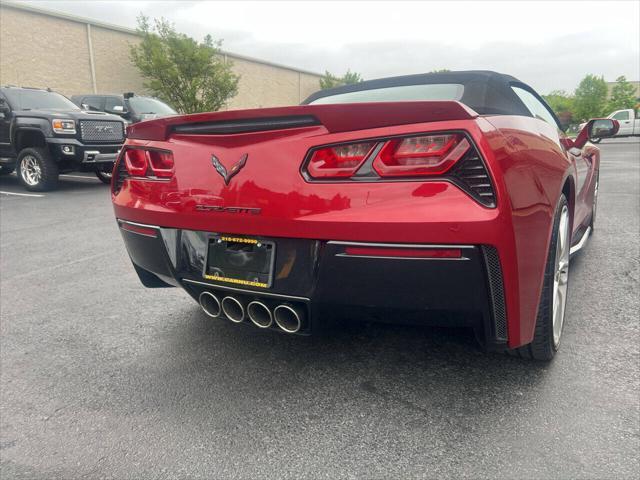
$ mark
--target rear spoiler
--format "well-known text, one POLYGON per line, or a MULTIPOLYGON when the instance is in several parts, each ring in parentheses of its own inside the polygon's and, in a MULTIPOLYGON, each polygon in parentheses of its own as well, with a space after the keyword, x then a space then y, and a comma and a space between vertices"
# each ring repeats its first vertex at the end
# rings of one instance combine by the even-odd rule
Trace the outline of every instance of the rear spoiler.
POLYGON ((332 133, 407 124, 454 120, 467 120, 475 118, 479 115, 464 104, 454 101, 420 101, 418 102, 390 102, 368 103, 312 105, 241 110, 195 114, 160 118, 142 122, 129 126, 126 132, 129 138, 145 140, 165 140, 174 134, 211 135, 229 135, 253 132, 317 126, 322 126, 332 133))

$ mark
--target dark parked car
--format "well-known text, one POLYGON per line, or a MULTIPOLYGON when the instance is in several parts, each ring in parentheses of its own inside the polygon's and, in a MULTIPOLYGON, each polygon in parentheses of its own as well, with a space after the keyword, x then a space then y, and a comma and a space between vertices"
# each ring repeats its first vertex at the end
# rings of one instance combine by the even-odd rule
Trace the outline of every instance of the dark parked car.
POLYGON ((33 88, 1 87, 0 92, 0 174, 10 174, 17 168, 19 181, 29 190, 40 191, 56 188, 59 173, 74 171, 94 171, 97 177, 105 183, 110 183, 112 169, 125 137, 125 123, 120 117, 100 112, 84 112, 67 98, 53 91, 33 88))
POLYGON ((139 96, 132 93, 126 93, 122 95, 99 95, 95 94, 77 95, 72 96, 71 100, 82 109, 90 111, 100 111, 118 115, 125 119, 128 123, 136 123, 143 120, 168 116, 178 114, 175 110, 165 103, 153 97, 139 96))

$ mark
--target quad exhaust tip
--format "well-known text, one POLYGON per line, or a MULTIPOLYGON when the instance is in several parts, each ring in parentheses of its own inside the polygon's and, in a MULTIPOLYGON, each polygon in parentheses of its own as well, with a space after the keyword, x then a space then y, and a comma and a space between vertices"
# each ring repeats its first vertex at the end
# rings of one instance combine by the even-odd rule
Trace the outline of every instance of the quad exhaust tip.
POLYGON ((245 311, 243 306, 241 302, 235 298, 230 296, 226 296, 228 297, 224 297, 221 304, 222 310, 227 317, 234 323, 240 323, 244 320, 245 316, 245 311))
POLYGON ((198 300, 201 307, 206 314, 213 318, 219 318, 223 314, 230 320, 235 323, 240 323, 244 321, 247 316, 254 325, 260 328, 265 329, 272 327, 274 323, 283 331, 289 333, 297 333, 303 328, 304 314, 300 309, 288 304, 281 304, 277 306, 272 310, 264 303, 258 300, 254 300, 248 303, 245 311, 245 306, 241 301, 234 297, 230 296, 225 296, 221 301, 215 294, 208 291, 204 291, 199 294, 198 300))
POLYGON ((215 318, 219 317, 222 310, 221 308, 221 304, 217 296, 207 291, 203 291, 199 296, 199 303, 204 312, 209 316, 215 318))
POLYGON ((294 307, 284 304, 278 306, 274 309, 273 314, 276 324, 283 330, 288 333, 297 333, 302 327, 302 320, 301 315, 294 307))
POLYGON ((271 310, 263 303, 259 301, 253 301, 248 304, 247 309, 247 314, 249 318, 257 327, 262 328, 269 328, 273 323, 273 316, 271 310))

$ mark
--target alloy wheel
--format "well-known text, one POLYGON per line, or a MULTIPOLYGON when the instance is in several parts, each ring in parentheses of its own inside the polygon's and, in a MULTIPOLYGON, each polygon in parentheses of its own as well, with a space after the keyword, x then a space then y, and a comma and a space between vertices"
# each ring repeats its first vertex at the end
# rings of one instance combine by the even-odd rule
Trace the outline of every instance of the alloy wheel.
POLYGON ((555 349, 559 346, 563 325, 567 298, 568 284, 570 243, 569 238, 569 214, 568 207, 564 205, 561 212, 559 222, 556 246, 553 295, 553 340, 555 349))
POLYGON ((38 161, 35 156, 31 155, 25 155, 22 159, 20 165, 20 173, 25 183, 30 186, 35 186, 39 184, 42 178, 42 171, 38 161))

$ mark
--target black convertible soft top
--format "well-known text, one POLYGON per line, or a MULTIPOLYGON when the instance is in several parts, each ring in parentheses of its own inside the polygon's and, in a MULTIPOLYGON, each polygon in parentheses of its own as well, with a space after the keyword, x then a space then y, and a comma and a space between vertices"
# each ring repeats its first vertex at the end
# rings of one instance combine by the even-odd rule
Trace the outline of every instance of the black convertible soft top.
POLYGON ((320 98, 345 93, 400 86, 428 84, 462 84, 464 88, 460 101, 482 115, 515 115, 532 116, 532 115, 511 87, 516 86, 524 89, 530 92, 546 106, 544 100, 530 87, 512 76, 490 71, 455 71, 409 75, 369 80, 363 82, 315 92, 301 103, 308 104, 320 98))

